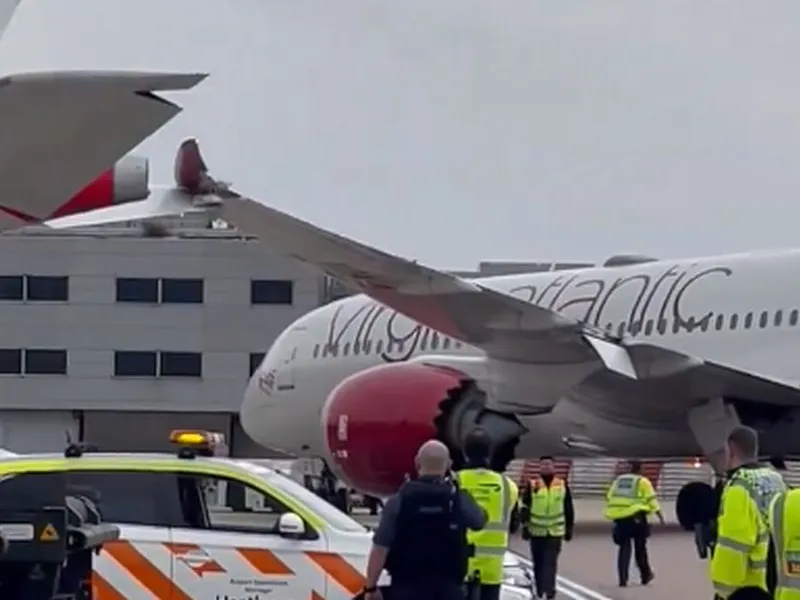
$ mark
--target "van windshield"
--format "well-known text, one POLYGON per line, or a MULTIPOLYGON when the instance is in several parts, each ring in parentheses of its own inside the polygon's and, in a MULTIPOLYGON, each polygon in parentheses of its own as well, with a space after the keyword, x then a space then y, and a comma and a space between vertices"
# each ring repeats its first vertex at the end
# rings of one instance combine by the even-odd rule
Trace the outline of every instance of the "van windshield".
POLYGON ((272 485, 296 499, 311 510, 335 529, 342 531, 354 533, 368 533, 369 529, 357 521, 290 478, 273 470, 242 460, 239 464, 258 476, 268 481, 272 485))

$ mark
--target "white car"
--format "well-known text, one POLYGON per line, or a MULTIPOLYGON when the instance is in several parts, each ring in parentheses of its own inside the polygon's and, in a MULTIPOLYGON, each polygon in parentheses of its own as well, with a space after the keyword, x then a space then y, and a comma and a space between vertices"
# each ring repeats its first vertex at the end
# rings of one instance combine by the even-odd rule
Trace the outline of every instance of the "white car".
MULTIPOLYGON (((370 530, 291 479, 270 468, 241 460, 198 455, 184 444, 176 454, 110 454, 86 452, 75 458, 47 453, 0 458, 0 477, 17 476, 48 478, 49 474, 67 472, 69 489, 93 499, 105 520, 120 525, 121 540, 107 544, 95 560, 92 584, 96 600, 155 598, 161 600, 225 599, 232 600, 351 600, 363 589, 365 568, 372 537, 370 530)), ((503 586, 502 600, 527 600, 531 598, 529 572, 512 554, 508 554, 507 584, 503 586)))

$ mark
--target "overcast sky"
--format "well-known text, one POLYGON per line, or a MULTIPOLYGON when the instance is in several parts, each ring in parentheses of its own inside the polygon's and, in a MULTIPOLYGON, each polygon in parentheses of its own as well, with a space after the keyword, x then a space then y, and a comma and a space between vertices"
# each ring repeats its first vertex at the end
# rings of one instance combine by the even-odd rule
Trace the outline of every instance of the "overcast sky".
POLYGON ((184 136, 198 136, 214 175, 234 182, 239 190, 321 225, 399 254, 445 268, 470 268, 482 259, 602 259, 611 253, 636 252, 667 257, 800 245, 800 70, 800 3, 796 0, 608 0, 24 0, 0 46, 0 71, 61 68, 112 68, 210 71, 211 77, 194 91, 176 97, 187 110, 143 145, 156 179, 169 182, 173 149, 184 136))

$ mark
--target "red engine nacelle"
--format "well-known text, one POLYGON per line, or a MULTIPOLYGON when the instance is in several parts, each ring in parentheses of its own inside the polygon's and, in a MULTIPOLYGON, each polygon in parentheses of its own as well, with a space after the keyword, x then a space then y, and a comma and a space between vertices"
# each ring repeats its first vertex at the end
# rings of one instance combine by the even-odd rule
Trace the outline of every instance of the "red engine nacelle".
POLYGON ((343 381, 330 393, 322 412, 322 425, 332 468, 338 476, 358 491, 376 496, 386 496, 395 492, 402 483, 405 475, 414 473, 414 457, 421 444, 437 436, 437 428, 433 421, 440 413, 440 405, 452 391, 459 388, 468 378, 457 371, 414 363, 391 363, 376 366, 353 375, 343 381))

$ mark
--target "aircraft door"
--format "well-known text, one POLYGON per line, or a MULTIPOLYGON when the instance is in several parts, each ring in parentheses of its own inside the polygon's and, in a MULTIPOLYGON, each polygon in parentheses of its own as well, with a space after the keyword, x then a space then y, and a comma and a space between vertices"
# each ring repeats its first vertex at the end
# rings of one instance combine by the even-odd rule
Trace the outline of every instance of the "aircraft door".
POLYGON ((298 365, 298 358, 303 347, 303 342, 306 338, 307 328, 296 328, 289 331, 286 339, 281 345, 284 350, 284 354, 281 358, 281 362, 277 368, 276 379, 276 386, 278 391, 290 391, 295 389, 296 385, 296 373, 298 365))

